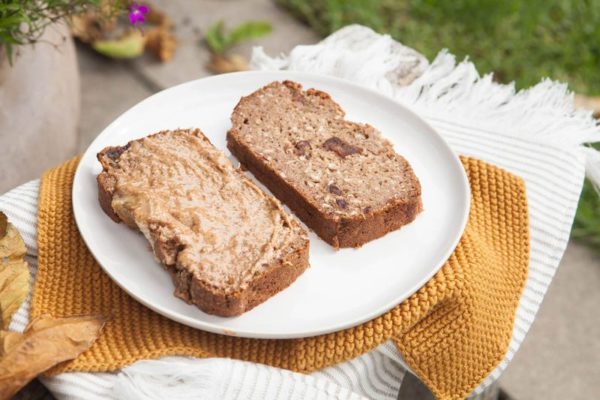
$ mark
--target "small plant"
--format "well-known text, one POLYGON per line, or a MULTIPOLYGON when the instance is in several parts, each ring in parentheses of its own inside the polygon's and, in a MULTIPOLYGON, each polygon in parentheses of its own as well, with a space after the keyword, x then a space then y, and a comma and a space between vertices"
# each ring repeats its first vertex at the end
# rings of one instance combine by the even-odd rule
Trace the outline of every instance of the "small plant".
POLYGON ((242 56, 235 54, 227 54, 231 48, 240 43, 245 41, 262 37, 271 33, 272 27, 270 23, 263 21, 253 21, 245 22, 237 26, 230 31, 226 33, 224 22, 219 21, 210 26, 205 35, 205 41, 212 54, 211 62, 208 66, 213 72, 220 73, 237 71, 247 69, 248 65, 247 60, 242 56))
POLYGON ((81 42, 89 45, 97 52, 107 57, 115 59, 131 59, 139 57, 146 53, 150 53, 162 62, 170 61, 174 55, 177 43, 173 31, 174 25, 172 20, 163 12, 155 7, 148 4, 127 1, 128 7, 128 14, 113 15, 110 19, 95 10, 77 16, 71 19, 71 29, 74 36, 81 42))
POLYGON ((243 41, 249 40, 262 37, 271 33, 272 27, 270 23, 263 21, 251 21, 240 24, 228 33, 225 30, 224 22, 221 20, 211 26, 206 33, 205 39, 212 52, 219 54, 223 54, 232 47, 243 41))
POLYGON ((110 13, 115 12, 123 7, 122 0, 0 0, 0 49, 6 56, 11 65, 16 46, 36 43, 48 25, 87 11, 94 8, 102 8, 103 12, 110 13))

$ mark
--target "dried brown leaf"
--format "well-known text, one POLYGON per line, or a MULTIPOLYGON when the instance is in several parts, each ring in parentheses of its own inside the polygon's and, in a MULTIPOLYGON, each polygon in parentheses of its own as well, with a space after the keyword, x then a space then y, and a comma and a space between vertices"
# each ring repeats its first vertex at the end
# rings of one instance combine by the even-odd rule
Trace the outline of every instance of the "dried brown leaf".
POLYGON ((0 329, 5 329, 11 321, 12 316, 18 309, 28 294, 30 277, 28 265, 24 259, 26 252, 26 248, 22 238, 17 230, 12 224, 8 223, 5 236, 0 239, 0 329))
POLYGON ((109 32, 113 31, 116 27, 117 23, 117 18, 109 18, 93 11, 71 17, 70 22, 70 26, 72 35, 84 43, 90 43, 97 40, 105 39, 109 32))
POLYGON ((19 308, 27 296, 29 289, 29 283, 30 277, 28 265, 24 260, 9 260, 8 262, 0 264, 0 329, 6 329, 10 323, 13 315, 19 308))
POLYGON ((0 240, 0 262, 6 258, 15 259, 22 259, 26 252, 26 248, 23 240, 19 232, 12 224, 8 223, 5 235, 0 240))
POLYGON ((20 341, 22 334, 17 332, 7 331, 0 331, 0 359, 6 354, 10 352, 20 341))
POLYGON ((170 29, 173 25, 172 21, 163 11, 157 10, 153 7, 151 7, 149 13, 145 17, 145 19, 148 24, 155 25, 163 28, 166 30, 170 29))
POLYGON ((9 398, 36 376, 61 362, 73 359, 89 348, 99 336, 100 332, 106 321, 103 317, 93 316, 73 317, 55 319, 47 315, 39 317, 30 323, 23 334, 11 332, 0 332, 0 399, 9 398))
POLYGON ((4 213, 0 211, 0 239, 4 237, 6 235, 7 231, 7 223, 8 225, 7 217, 4 213))
POLYGON ((106 0, 101 0, 98 7, 92 8, 86 12, 72 16, 69 20, 69 24, 73 36, 85 43, 90 43, 97 40, 106 39, 107 34, 115 29, 118 21, 118 13, 116 13, 114 1, 106 0))
POLYGON ((170 31, 168 27, 161 26, 148 30, 145 34, 146 41, 145 48, 158 58, 162 62, 166 62, 171 60, 174 54, 177 44, 175 37, 170 31))
POLYGON ((207 66, 212 72, 217 73, 225 73, 248 70, 248 61, 242 56, 236 54, 228 55, 224 55, 213 53, 211 56, 211 61, 207 66))

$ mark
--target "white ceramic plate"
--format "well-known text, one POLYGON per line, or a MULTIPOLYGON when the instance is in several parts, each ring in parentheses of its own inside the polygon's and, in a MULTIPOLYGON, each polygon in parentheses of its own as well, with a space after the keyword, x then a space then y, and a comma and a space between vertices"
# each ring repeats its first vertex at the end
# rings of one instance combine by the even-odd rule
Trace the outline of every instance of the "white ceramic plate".
POLYGON ((410 296, 438 271, 455 247, 465 227, 469 208, 469 185, 463 169, 457 157, 436 131, 410 110, 385 96, 342 80, 314 74, 285 72, 245 72, 216 76, 187 83, 165 90, 148 98, 121 115, 101 133, 86 151, 76 173, 73 189, 73 210, 80 233, 97 261, 115 282, 137 300, 164 316, 196 328, 219 333, 259 338, 288 338, 312 336, 351 327, 380 315, 410 296), (306 88, 313 87, 326 91, 346 110, 348 119, 371 124, 380 130, 394 145, 397 152, 409 160, 421 182, 424 210, 413 223, 359 248, 336 251, 311 232, 310 268, 289 287, 249 312, 234 318, 224 318, 208 315, 173 296, 173 285, 167 272, 154 260, 144 237, 123 225, 112 222, 102 211, 97 200, 96 175, 102 170, 95 154, 108 145, 120 145, 163 129, 199 127, 215 146, 229 154, 225 142, 226 132, 230 126, 229 116, 240 98, 272 81, 285 79, 297 80, 306 88))

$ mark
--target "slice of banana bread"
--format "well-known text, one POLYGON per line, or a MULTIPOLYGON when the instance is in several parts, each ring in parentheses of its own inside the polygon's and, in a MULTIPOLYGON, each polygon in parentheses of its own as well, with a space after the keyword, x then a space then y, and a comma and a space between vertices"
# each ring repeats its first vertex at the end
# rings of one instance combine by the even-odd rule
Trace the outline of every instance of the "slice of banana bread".
POLYGON ((97 176, 100 206, 116 222, 122 221, 130 227, 140 230, 151 244, 155 256, 172 275, 176 296, 208 313, 223 316, 238 315, 263 302, 292 283, 308 266, 309 243, 306 231, 294 217, 287 214, 279 201, 261 190, 226 158, 224 154, 213 146, 200 130, 176 130, 161 132, 129 143, 121 147, 107 147, 97 155, 104 170, 97 176))
POLYGON ((413 221, 422 208, 420 183, 408 162, 394 151, 392 144, 370 125, 355 123, 344 119, 345 111, 325 93, 314 89, 303 91, 300 84, 289 81, 272 83, 241 99, 231 116, 232 126, 227 136, 228 147, 244 166, 249 170, 326 242, 335 247, 357 247, 413 221))

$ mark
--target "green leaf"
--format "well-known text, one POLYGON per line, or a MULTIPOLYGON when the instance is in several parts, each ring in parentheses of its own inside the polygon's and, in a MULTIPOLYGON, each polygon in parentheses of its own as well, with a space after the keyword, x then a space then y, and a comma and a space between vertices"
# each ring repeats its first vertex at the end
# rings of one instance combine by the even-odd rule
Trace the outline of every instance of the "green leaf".
POLYGON ((8 61, 9 65, 12 66, 13 64, 13 48, 12 44, 8 43, 4 45, 4 47, 8 61))
POLYGON ((225 34, 224 22, 221 20, 210 26, 205 35, 205 41, 209 48, 216 54, 221 54, 240 42, 247 40, 261 37, 269 34, 272 30, 271 24, 264 21, 251 21, 243 23, 234 28, 231 32, 225 34))
POLYGON ((243 23, 234 28, 231 32, 227 37, 226 44, 227 47, 231 47, 243 41, 262 37, 271 33, 272 27, 270 23, 265 21, 252 21, 243 23))
POLYGON ((223 34, 224 28, 224 22, 221 20, 210 26, 205 35, 205 40, 208 46, 213 52, 218 54, 222 53, 225 49, 225 39, 223 34))
POLYGON ((21 7, 19 4, 0 4, 0 13, 3 13, 7 11, 19 11, 21 7))
POLYGON ((24 44, 16 38, 12 36, 8 33, 0 32, 0 45, 6 45, 17 44, 15 45, 24 44))
POLYGON ((600 198, 590 182, 586 180, 582 193, 579 205, 575 219, 572 232, 572 237, 600 250, 600 198))
POLYGON ((12 26, 18 26, 20 23, 28 21, 27 17, 23 15, 14 15, 12 16, 4 17, 0 19, 0 28, 6 28, 12 26))

